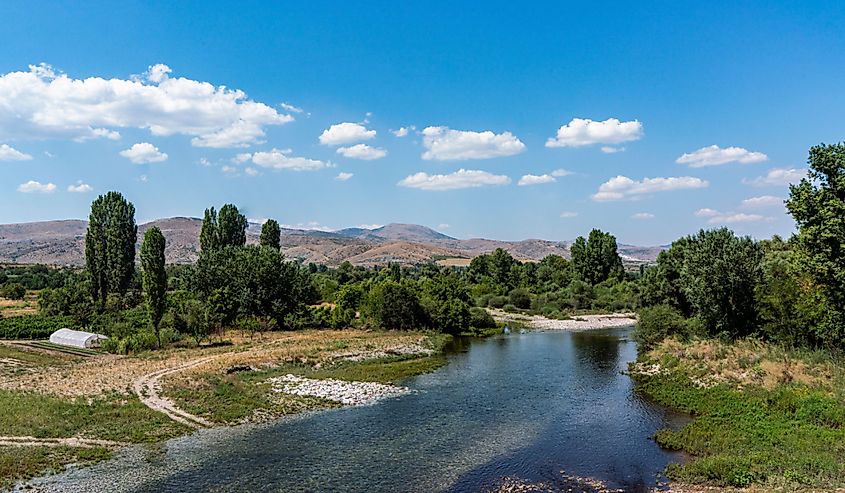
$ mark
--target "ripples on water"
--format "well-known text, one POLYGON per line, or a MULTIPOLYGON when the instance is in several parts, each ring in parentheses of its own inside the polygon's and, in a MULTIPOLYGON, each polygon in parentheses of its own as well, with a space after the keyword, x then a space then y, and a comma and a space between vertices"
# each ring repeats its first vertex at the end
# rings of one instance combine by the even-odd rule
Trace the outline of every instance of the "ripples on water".
POLYGON ((629 328, 587 332, 543 332, 511 335, 479 341, 456 341, 450 364, 435 372, 402 382, 417 392, 370 406, 323 411, 266 424, 206 430, 159 445, 124 449, 112 460, 88 468, 73 470, 35 482, 39 490, 93 492, 115 491, 132 492, 230 491, 235 492, 398 492, 427 491, 467 492, 484 490, 506 475, 533 481, 556 479, 562 469, 568 474, 606 480, 610 486, 636 491, 651 488, 672 456, 661 449, 649 438, 673 419, 667 412, 634 394, 632 381, 621 373, 636 356, 636 345, 627 339, 629 328))

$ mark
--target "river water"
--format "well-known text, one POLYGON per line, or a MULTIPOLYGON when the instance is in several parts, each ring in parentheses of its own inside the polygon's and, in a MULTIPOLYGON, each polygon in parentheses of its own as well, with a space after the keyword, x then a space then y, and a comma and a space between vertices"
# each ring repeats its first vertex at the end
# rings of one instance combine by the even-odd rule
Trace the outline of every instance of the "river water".
POLYGON ((636 344, 629 339, 630 328, 582 332, 533 332, 476 340, 456 340, 448 365, 435 372, 401 382, 416 392, 370 405, 317 412, 265 424, 206 430, 158 445, 126 448, 109 461, 33 481, 38 491, 133 492, 466 492, 485 491, 505 476, 554 483, 562 474, 596 478, 624 491, 645 491, 655 486, 667 464, 680 458, 660 449, 650 437, 661 427, 677 425, 679 418, 635 393, 631 379, 622 373, 636 357, 636 344))

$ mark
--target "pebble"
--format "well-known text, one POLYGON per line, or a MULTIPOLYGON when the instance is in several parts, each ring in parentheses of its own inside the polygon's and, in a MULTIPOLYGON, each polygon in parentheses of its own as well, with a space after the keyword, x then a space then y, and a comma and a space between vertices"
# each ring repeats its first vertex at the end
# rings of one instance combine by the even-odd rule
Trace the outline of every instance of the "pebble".
POLYGON ((331 379, 312 379, 290 374, 269 379, 273 387, 273 391, 303 396, 317 397, 341 403, 345 405, 368 405, 383 399, 395 397, 410 393, 410 389, 402 387, 371 382, 354 382, 331 379))

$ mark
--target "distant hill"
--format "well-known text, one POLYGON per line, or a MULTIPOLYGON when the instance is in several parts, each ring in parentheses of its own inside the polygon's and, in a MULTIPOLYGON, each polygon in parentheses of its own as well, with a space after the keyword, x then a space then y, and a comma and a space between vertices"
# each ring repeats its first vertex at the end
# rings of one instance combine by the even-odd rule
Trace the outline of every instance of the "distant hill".
MULTIPOLYGON (((370 266, 394 262, 410 264, 434 261, 452 265, 466 265, 474 257, 502 247, 516 258, 525 261, 538 261, 550 253, 568 257, 570 243, 531 239, 513 242, 485 239, 457 239, 421 225, 405 224, 389 224, 375 229, 350 228, 332 232, 292 229, 282 229, 282 247, 287 256, 309 262, 337 265, 346 260, 356 265, 370 266)), ((0 263, 37 263, 57 265, 82 265, 84 261, 84 237, 88 222, 81 220, 62 220, 0 225, 0 263)), ((158 226, 167 238, 166 258, 169 263, 193 263, 198 259, 201 218, 172 217, 139 225, 139 242, 148 227, 158 226)), ((652 262, 664 247, 645 247, 619 245, 620 253, 628 263, 652 262)), ((257 243, 261 225, 251 223, 247 231, 247 243, 257 243)))

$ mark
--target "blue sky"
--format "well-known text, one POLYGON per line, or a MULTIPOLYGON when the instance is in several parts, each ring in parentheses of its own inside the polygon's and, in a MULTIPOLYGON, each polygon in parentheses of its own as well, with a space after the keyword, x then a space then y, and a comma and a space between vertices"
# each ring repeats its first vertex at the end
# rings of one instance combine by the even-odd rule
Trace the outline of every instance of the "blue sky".
POLYGON ((809 145, 845 140, 845 5, 840 2, 620 2, 615 4, 487 2, 483 4, 366 2, 121 2, 8 2, 0 7, 0 223, 86 217, 91 199, 107 190, 120 190, 136 205, 138 221, 177 215, 200 216, 205 207, 233 201, 251 218, 277 218, 283 225, 332 228, 404 222, 423 224, 457 237, 571 239, 599 226, 628 244, 662 244, 703 227, 726 225, 757 237, 791 233, 793 227, 781 204, 790 182, 803 175, 809 145))

